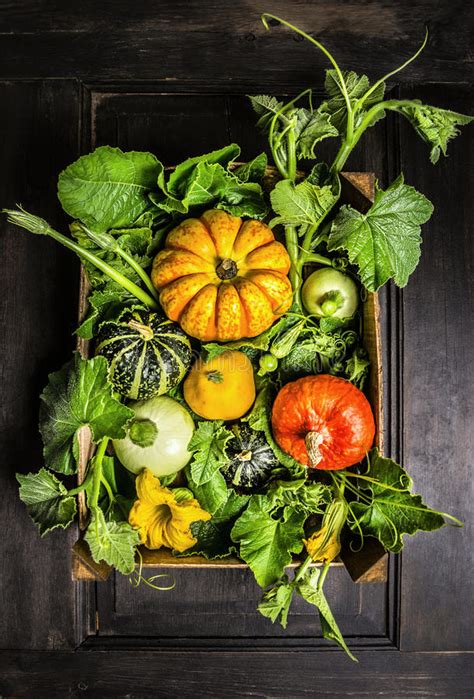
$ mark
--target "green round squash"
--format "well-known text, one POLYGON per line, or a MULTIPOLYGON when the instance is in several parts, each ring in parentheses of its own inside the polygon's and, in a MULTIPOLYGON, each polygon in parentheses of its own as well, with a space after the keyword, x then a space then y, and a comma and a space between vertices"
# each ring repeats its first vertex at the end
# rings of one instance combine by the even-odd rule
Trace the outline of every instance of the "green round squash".
POLYGON ((102 324, 99 332, 96 353, 105 357, 109 364, 109 376, 116 391, 124 397, 136 400, 141 400, 166 393, 178 384, 184 377, 191 363, 192 353, 190 342, 187 336, 177 324, 156 313, 141 311, 127 311, 116 321, 109 321, 102 324))
POLYGON ((226 452, 230 460, 222 469, 225 481, 239 493, 251 493, 260 490, 269 480, 272 470, 278 465, 278 461, 262 432, 256 431, 243 424, 231 428, 235 436, 226 444, 226 452))

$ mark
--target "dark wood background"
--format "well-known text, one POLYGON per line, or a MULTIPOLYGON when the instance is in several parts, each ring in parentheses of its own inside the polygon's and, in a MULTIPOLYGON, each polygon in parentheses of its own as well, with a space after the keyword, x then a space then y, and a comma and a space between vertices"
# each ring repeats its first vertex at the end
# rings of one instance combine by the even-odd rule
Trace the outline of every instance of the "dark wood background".
MULTIPOLYGON (((447 529, 409 540, 400 559, 390 559, 388 584, 353 586, 343 570, 332 570, 326 585, 334 610, 361 662, 356 666, 322 640, 313 612, 302 603, 294 608, 286 634, 275 629, 253 611, 259 591, 246 571, 180 573, 172 595, 132 589, 121 577, 104 584, 76 583, 71 580, 70 548, 77 532, 55 533, 41 541, 18 497, 14 473, 35 470, 41 465, 41 444, 37 430, 38 396, 50 373, 67 360, 73 347, 78 288, 78 261, 54 242, 18 232, 0 221, 1 402, 1 574, 0 695, 5 696, 263 697, 374 696, 472 696, 472 579, 473 327, 473 138, 467 129, 451 146, 449 158, 432 167, 427 149, 406 124, 390 118, 370 131, 348 163, 349 169, 374 170, 384 185, 403 169, 406 179, 435 202, 436 214, 424 230, 423 259, 405 291, 388 288, 382 292, 385 368, 387 452, 405 462, 428 502, 465 520, 464 530, 447 529)), ((472 10, 464 0, 258 1, 30 0, 0 1, 0 206, 22 203, 60 228, 66 225, 55 195, 57 173, 80 154, 103 143, 153 151, 168 164, 236 139, 247 158, 264 148, 244 95, 259 92, 291 94, 309 85, 321 91, 325 64, 320 54, 282 27, 266 33, 258 17, 263 10, 279 14, 324 40, 343 66, 377 77, 411 54, 429 25, 431 39, 423 55, 390 85, 391 92, 464 112, 472 111, 472 10)))

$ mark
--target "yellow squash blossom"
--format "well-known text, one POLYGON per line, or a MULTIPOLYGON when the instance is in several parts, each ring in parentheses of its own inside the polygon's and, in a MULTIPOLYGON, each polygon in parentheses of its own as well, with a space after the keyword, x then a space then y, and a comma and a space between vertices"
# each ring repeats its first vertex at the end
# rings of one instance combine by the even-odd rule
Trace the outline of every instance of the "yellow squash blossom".
POLYGON ((210 519, 211 515, 201 508, 197 500, 191 497, 185 499, 181 497, 183 489, 177 489, 176 493, 168 488, 161 486, 159 479, 155 477, 149 469, 144 469, 136 480, 136 487, 138 498, 133 505, 129 515, 129 522, 131 526, 139 530, 142 544, 151 550, 166 547, 182 552, 190 548, 197 543, 190 530, 191 523, 198 521, 205 521, 210 519))
POLYGON ((341 531, 346 521, 347 515, 347 504, 343 498, 337 498, 332 501, 324 515, 321 529, 313 533, 308 540, 304 541, 307 550, 313 561, 328 564, 337 557, 341 549, 340 538, 341 531))

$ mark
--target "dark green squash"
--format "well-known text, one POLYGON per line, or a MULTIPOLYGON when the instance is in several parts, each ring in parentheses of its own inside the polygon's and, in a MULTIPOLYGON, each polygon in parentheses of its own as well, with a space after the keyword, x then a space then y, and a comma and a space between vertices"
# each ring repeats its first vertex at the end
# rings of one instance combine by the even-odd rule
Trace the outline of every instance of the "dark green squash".
POLYGON ((95 353, 105 357, 109 364, 109 376, 114 387, 119 394, 127 398, 140 400, 167 393, 183 379, 191 363, 192 351, 188 337, 177 324, 156 313, 141 311, 127 311, 116 321, 109 321, 102 324, 95 353))
POLYGON ((227 456, 231 459, 223 468, 223 474, 227 483, 240 493, 251 493, 260 490, 268 481, 274 468, 278 465, 278 461, 266 440, 263 433, 254 430, 244 424, 232 427, 235 436, 227 444, 226 448, 227 456))

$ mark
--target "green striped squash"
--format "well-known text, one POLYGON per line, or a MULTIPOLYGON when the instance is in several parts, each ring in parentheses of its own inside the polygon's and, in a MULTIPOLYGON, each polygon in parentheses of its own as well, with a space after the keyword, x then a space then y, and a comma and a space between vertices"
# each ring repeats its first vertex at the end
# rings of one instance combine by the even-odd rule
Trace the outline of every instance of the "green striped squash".
POLYGON ((191 363, 192 352, 189 339, 177 324, 156 313, 141 311, 127 311, 116 321, 109 321, 102 324, 97 341, 96 353, 105 357, 109 364, 109 376, 116 391, 124 397, 136 400, 140 400, 167 393, 183 379, 191 363))

